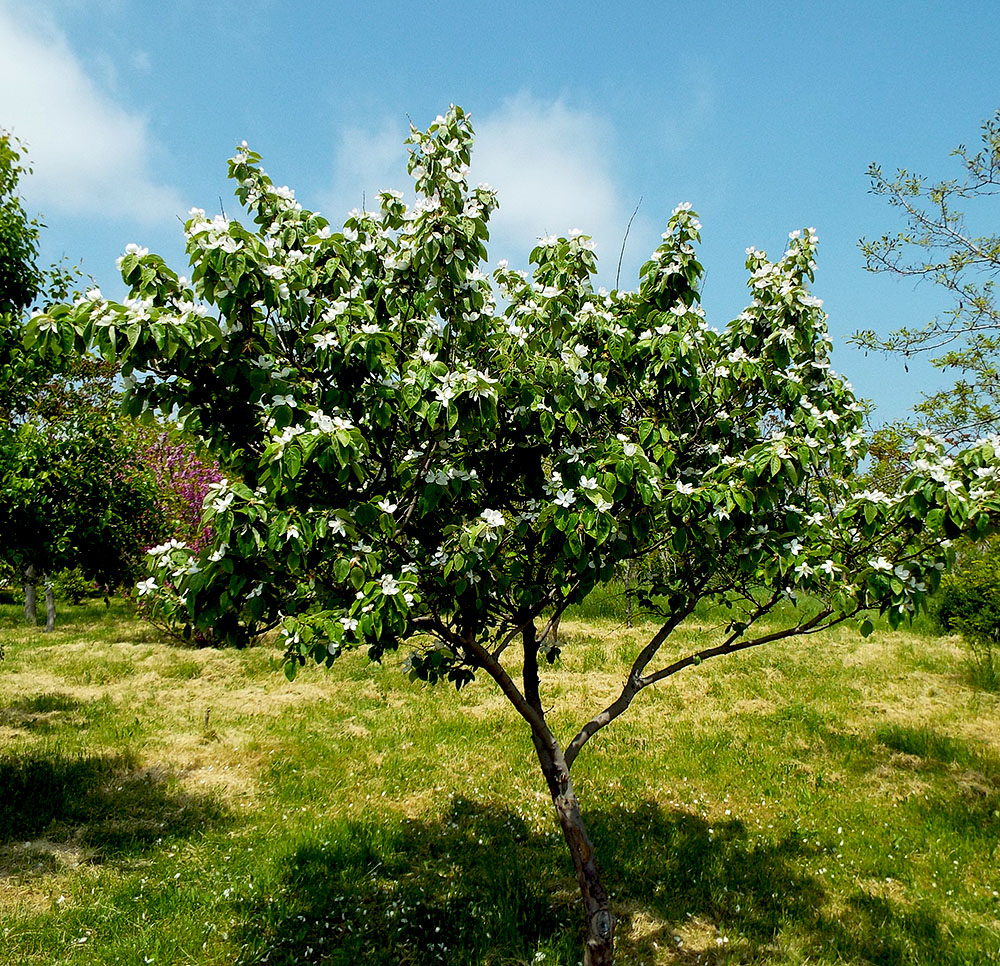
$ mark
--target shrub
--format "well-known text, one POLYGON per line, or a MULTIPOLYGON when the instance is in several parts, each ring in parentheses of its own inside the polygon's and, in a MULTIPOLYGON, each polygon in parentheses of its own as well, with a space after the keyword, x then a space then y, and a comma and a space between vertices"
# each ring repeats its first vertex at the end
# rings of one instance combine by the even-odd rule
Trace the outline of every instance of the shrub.
POLYGON ((75 605, 80 605, 86 597, 93 595, 97 590, 97 586, 94 581, 87 578, 80 567, 63 569, 54 576, 53 581, 54 589, 57 599, 70 602, 75 605))
POLYGON ((989 691, 1000 691, 1000 538, 995 537, 979 544, 967 544, 961 550, 954 570, 944 578, 931 606, 940 629, 961 634, 970 652, 970 673, 975 684, 989 691))

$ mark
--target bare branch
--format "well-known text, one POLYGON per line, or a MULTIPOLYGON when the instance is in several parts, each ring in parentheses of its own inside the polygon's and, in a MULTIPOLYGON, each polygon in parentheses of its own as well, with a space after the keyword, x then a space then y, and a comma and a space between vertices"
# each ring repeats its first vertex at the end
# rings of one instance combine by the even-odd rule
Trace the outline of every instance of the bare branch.
POLYGON ((671 676, 688 667, 695 666, 713 657, 729 654, 756 647, 779 640, 824 630, 846 619, 852 615, 843 615, 828 624, 823 623, 834 611, 828 609, 820 612, 807 622, 751 640, 735 640, 731 638, 722 644, 696 652, 681 659, 642 679, 641 686, 645 687, 671 676))
POLYGON ((643 688, 641 673, 676 628, 693 610, 697 598, 686 601, 685 606, 674 614, 659 630, 635 659, 625 683, 617 699, 583 726, 567 747, 565 753, 567 768, 571 768, 576 756, 593 735, 623 713, 628 708, 636 694, 643 688))
POLYGON ((490 675, 513 706, 527 722, 535 735, 541 736, 545 741, 554 740, 544 718, 544 714, 532 706, 497 659, 473 637, 463 642, 465 648, 475 659, 478 665, 490 675))

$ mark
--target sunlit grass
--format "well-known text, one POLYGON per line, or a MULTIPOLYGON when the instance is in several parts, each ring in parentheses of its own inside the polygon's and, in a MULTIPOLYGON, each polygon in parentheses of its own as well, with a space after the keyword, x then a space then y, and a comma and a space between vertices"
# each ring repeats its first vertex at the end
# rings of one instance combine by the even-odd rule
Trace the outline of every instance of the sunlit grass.
MULTIPOLYGON (((16 607, 0 607, 0 634, 7 656, 0 668, 0 964, 109 963, 578 963, 579 919, 573 875, 523 726, 488 681, 456 691, 410 683, 395 662, 373 667, 356 653, 329 672, 310 668, 288 684, 271 647, 234 652, 180 648, 101 601, 63 614, 63 627, 48 635, 20 628, 16 607)), ((867 641, 848 628, 706 663, 641 694, 628 714, 594 738, 577 761, 574 777, 617 911, 621 963, 972 964, 1000 962, 1000 700, 969 687, 955 639, 880 629, 867 641)), ((546 704, 563 739, 620 686, 627 660, 644 634, 608 605, 604 615, 564 620, 562 657, 546 673, 546 704)), ((676 652, 715 639, 715 616, 702 612, 679 632, 676 652)))

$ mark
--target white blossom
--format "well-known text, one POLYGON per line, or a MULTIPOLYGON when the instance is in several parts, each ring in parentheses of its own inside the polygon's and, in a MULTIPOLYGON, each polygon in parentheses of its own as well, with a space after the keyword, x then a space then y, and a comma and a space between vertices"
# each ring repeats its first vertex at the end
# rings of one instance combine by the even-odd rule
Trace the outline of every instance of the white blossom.
POLYGON ((483 520, 490 529, 500 528, 505 526, 505 520, 502 512, 494 509, 485 509, 481 515, 483 520))
POLYGON ((209 555, 208 560, 214 563, 218 562, 224 558, 229 548, 227 543, 223 543, 218 547, 209 555))
POLYGON ((559 506, 568 507, 572 506, 575 501, 575 493, 573 489, 567 489, 569 490, 560 491, 555 498, 554 503, 559 506))

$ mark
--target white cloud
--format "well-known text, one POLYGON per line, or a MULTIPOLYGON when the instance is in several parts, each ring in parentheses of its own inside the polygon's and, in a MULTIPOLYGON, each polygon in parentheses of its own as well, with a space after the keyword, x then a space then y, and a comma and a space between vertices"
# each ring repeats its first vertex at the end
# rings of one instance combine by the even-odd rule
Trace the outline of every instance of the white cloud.
POLYGON ((491 258, 505 257, 522 264, 539 237, 550 234, 565 234, 576 227, 594 238, 605 278, 616 260, 632 206, 625 202, 614 174, 616 133, 611 123, 584 110, 573 109, 561 100, 544 102, 523 93, 505 102, 498 111, 473 121, 477 134, 472 163, 472 181, 487 181, 497 190, 501 207, 492 220, 491 258))
POLYGON ((377 130, 371 131, 358 127, 342 130, 334 158, 334 179, 330 190, 322 199, 325 213, 334 224, 344 218, 350 210, 364 206, 370 210, 378 208, 376 192, 383 189, 409 190, 412 183, 406 169, 407 152, 403 143, 408 134, 408 126, 386 119, 377 130))
POLYGON ((34 174, 22 187, 33 208, 76 215, 95 214, 130 217, 148 223, 182 212, 186 208, 172 188, 157 183, 150 170, 154 146, 145 118, 121 108, 97 87, 59 30, 45 17, 27 18, 14 12, 13 5, 0 0, 0 124, 26 143, 34 174))
MULTIPOLYGON (((527 267, 528 255, 541 236, 565 233, 576 227, 594 238, 601 261, 601 281, 613 285, 618 256, 629 217, 639 197, 626 202, 615 174, 616 133, 611 123, 591 113, 570 107, 562 100, 544 101, 522 94, 506 101, 493 113, 471 115, 476 134, 469 182, 489 182, 497 191, 501 208, 491 217, 490 261, 507 258, 515 265, 527 267)), ((375 191, 385 188, 411 189, 403 142, 409 130, 405 122, 384 120, 377 129, 349 128, 342 133, 335 153, 333 186, 323 201, 325 211, 334 222, 352 208, 361 207, 363 194, 369 208, 375 207, 375 191)), ((635 224, 630 238, 636 239, 640 226, 635 224)))

